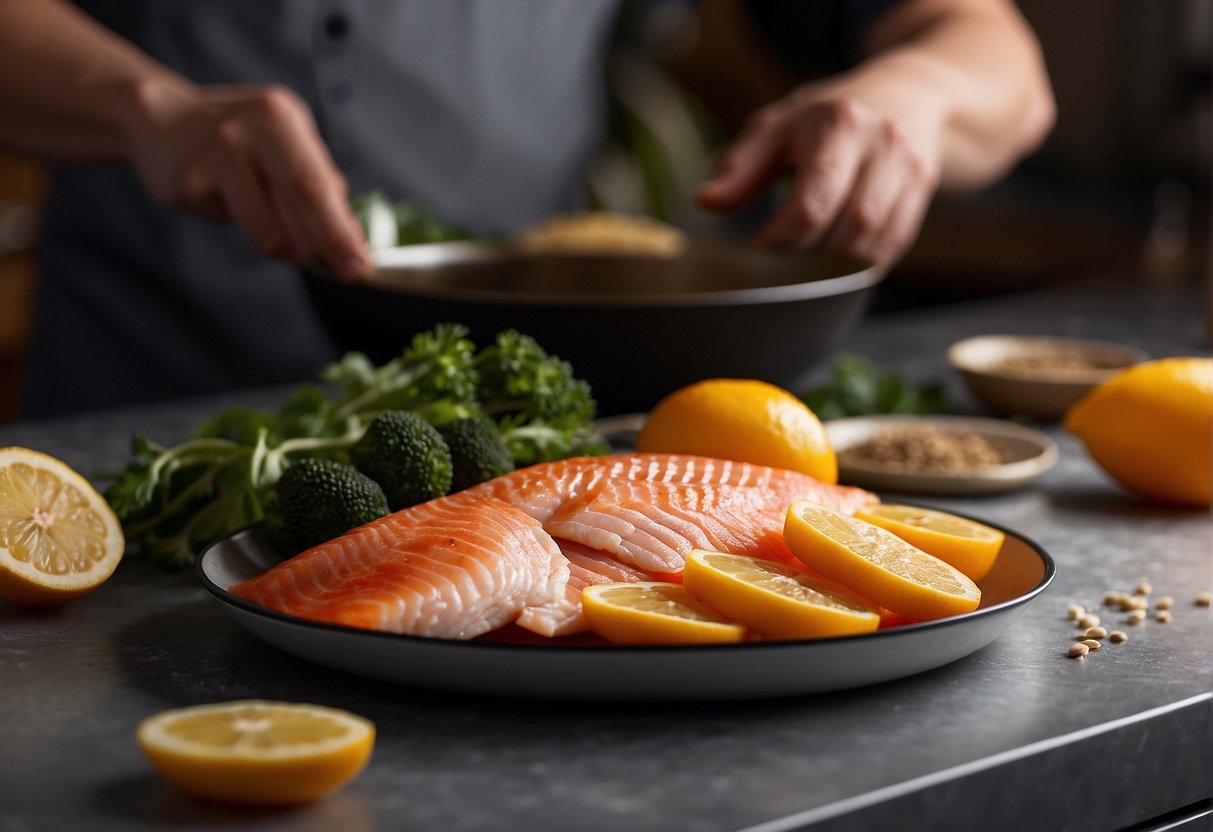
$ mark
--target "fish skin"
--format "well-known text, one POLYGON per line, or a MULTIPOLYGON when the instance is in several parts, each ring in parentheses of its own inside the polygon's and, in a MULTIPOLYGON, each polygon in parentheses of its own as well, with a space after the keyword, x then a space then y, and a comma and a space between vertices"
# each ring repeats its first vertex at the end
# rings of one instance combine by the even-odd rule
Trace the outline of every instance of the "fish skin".
POLYGON ((511 622, 547 637, 585 630, 580 590, 591 583, 677 578, 692 548, 712 548, 799 564, 782 539, 785 507, 806 498, 848 514, 877 498, 861 489, 823 484, 804 474, 745 463, 681 455, 629 454, 615 456, 575 458, 523 468, 453 495, 396 512, 303 553, 232 589, 233 594, 295 616, 358 627, 442 638, 471 638, 511 622))

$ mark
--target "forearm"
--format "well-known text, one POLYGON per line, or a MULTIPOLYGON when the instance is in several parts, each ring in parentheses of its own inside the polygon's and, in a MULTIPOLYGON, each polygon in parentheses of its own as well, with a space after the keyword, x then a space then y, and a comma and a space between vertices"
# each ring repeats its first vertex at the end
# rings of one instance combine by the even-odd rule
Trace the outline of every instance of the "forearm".
POLYGON ((0 113, 0 149, 58 164, 130 162, 130 132, 132 121, 140 117, 150 94, 163 95, 188 88, 186 81, 61 0, 0 0, 0 113))
POLYGON ((861 85, 880 98, 886 113, 904 113, 907 119, 935 118, 940 128, 940 174, 942 187, 960 189, 980 186, 995 180, 1043 139, 1054 122, 1054 105, 1048 79, 1035 37, 1010 2, 999 0, 928 0, 903 3, 875 24, 867 42, 871 57, 841 81, 861 85))

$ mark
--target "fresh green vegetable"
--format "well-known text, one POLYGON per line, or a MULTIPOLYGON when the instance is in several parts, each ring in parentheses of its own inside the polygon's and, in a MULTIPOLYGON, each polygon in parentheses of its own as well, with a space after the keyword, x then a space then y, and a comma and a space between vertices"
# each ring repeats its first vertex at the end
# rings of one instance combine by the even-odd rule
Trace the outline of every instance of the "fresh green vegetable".
POLYGON ((823 387, 805 394, 802 398, 821 420, 827 420, 855 416, 895 413, 922 414, 945 412, 949 406, 943 386, 938 384, 913 385, 895 370, 881 371, 866 357, 853 354, 841 354, 833 366, 831 382, 823 387))
POLYGON ((351 460, 357 468, 382 486, 391 510, 395 511, 445 495, 452 485, 452 457, 443 438, 433 426, 415 414, 403 411, 387 411, 375 417, 362 438, 350 451, 351 460))
POLYGON ((571 365, 548 354, 530 337, 509 330, 498 334, 495 344, 480 352, 475 363, 479 378, 477 393, 484 414, 497 420, 502 439, 516 464, 525 465, 566 457, 575 452, 596 454, 606 452, 591 427, 596 410, 589 384, 574 377, 571 365))
POLYGON ((494 419, 516 465, 606 451, 592 424, 595 408, 588 384, 574 378, 569 364, 545 353, 532 339, 512 331, 499 334, 494 344, 478 352, 463 327, 447 324, 416 335, 400 356, 377 368, 361 353, 350 353, 322 370, 321 377, 337 395, 311 384, 298 389, 276 414, 234 407, 199 427, 196 438, 168 448, 139 435, 132 440, 132 461, 106 493, 123 526, 128 542, 169 566, 187 566, 208 541, 262 520, 266 499, 282 475, 298 460, 317 457, 345 462, 376 416, 386 411, 408 411, 435 426, 480 415, 494 419))
POLYGON ((273 500, 266 502, 267 528, 274 543, 286 554, 293 554, 332 539, 355 527, 380 518, 389 511, 388 499, 379 484, 352 466, 321 458, 307 458, 298 461, 283 473, 276 486, 273 500))
POLYGON ((509 451, 502 440, 496 424, 488 417, 474 417, 450 422, 443 426, 440 432, 450 451, 453 467, 452 491, 459 491, 514 470, 514 463, 509 451))
POLYGON ((440 218, 416 203, 404 200, 393 203, 379 189, 359 195, 351 201, 351 208, 362 226, 369 245, 373 249, 419 244, 471 239, 473 235, 464 228, 440 218))

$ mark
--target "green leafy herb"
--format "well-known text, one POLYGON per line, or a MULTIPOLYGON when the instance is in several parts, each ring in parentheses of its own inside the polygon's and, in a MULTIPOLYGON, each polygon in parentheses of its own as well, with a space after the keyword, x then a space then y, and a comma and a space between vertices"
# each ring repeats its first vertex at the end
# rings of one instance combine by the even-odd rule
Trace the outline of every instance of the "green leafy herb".
POLYGON ((441 218, 414 202, 403 200, 394 203, 377 189, 360 195, 351 201, 351 207, 362 228, 371 248, 376 249, 397 246, 444 242, 471 239, 473 235, 465 229, 441 218))
POLYGON ((944 412, 950 407, 943 386, 938 384, 912 385, 896 370, 881 371, 866 357, 853 354, 841 354, 835 362, 830 383, 803 396, 803 401, 823 420, 875 414, 924 414, 944 412))
POLYGON ((497 420, 502 439, 517 465, 526 465, 573 455, 605 453, 606 448, 598 439, 592 424, 595 408, 589 384, 574 377, 571 365, 547 354, 533 338, 510 330, 498 334, 495 343, 481 352, 474 361, 479 377, 477 393, 484 414, 497 420))
POLYGON ((321 379, 338 392, 333 399, 315 384, 299 387, 276 414, 236 407, 223 412, 201 425, 195 438, 168 448, 139 435, 132 440, 131 462, 107 491, 107 498, 122 522, 129 542, 168 566, 186 567, 209 541, 263 519, 266 500, 285 470, 302 458, 323 458, 345 463, 375 417, 391 410, 411 413, 438 427, 457 420, 483 416, 492 417, 515 464, 523 465, 575 455, 606 452, 593 427, 595 407, 588 384, 575 378, 568 363, 546 353, 532 338, 510 331, 499 334, 494 344, 478 352, 462 326, 446 324, 416 335, 399 357, 377 367, 360 353, 351 353, 320 371, 321 379))

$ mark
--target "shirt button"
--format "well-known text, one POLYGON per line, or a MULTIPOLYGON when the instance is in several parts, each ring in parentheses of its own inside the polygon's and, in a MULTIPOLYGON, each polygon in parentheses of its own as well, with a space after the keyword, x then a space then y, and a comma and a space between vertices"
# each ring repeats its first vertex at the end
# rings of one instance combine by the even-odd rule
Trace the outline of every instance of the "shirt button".
POLYGON ((324 22, 324 32, 327 38, 332 41, 339 41, 343 40, 348 36, 350 28, 350 20, 344 15, 339 13, 335 13, 328 16, 324 22))

